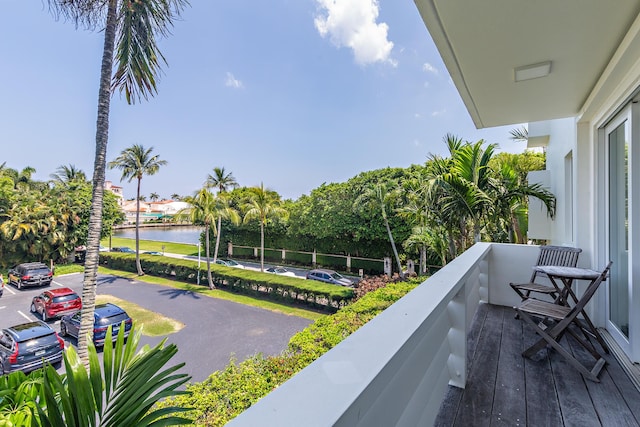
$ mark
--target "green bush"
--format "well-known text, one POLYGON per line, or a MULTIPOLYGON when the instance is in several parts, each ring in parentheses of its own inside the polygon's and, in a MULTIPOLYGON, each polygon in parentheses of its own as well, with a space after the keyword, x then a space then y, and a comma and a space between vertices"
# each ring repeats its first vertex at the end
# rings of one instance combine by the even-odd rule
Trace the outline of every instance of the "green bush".
POLYGON ((193 419, 196 425, 207 426, 222 426, 340 342, 349 335, 417 286, 418 282, 394 284, 367 294, 356 302, 343 308, 333 315, 323 317, 292 337, 286 350, 280 355, 267 357, 258 354, 238 364, 233 358, 225 369, 214 373, 205 381, 188 385, 186 390, 191 394, 168 399, 161 403, 161 407, 170 406, 189 407, 194 409, 187 415, 193 419))
MULTIPOLYGON (((239 293, 264 297, 277 301, 295 304, 303 304, 316 308, 334 311, 343 306, 353 299, 354 295, 353 289, 315 281, 308 281, 303 279, 229 267, 211 263, 212 278, 216 287, 239 293)), ((142 269, 148 274, 154 276, 175 278, 176 280, 197 284, 198 266, 197 261, 149 255, 140 255, 142 269)), ((107 264, 111 268, 131 272, 136 272, 135 255, 122 253, 100 253, 100 264, 107 264)), ((201 278, 206 276, 206 264, 201 263, 201 278)), ((202 286, 207 286, 206 279, 200 282, 202 286)))
POLYGON ((359 269, 363 269, 364 273, 368 275, 375 275, 384 274, 384 262, 381 260, 368 260, 364 259, 352 258, 351 261, 351 268, 352 272, 357 273, 359 269))
POLYGON ((233 257, 248 258, 253 258, 254 256, 253 248, 249 247, 240 247, 234 246, 233 249, 233 257))
POLYGON ((317 254, 316 258, 316 262, 318 266, 322 266, 332 268, 341 271, 346 271, 346 257, 317 254))
POLYGON ((312 264, 313 257, 311 253, 303 253, 287 251, 286 256, 286 264, 297 264, 307 266, 312 264))

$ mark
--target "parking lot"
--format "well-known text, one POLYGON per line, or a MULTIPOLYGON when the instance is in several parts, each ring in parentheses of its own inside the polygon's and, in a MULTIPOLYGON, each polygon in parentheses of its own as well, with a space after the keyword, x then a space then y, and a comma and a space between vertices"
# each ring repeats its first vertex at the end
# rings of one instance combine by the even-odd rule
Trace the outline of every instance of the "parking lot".
MULTIPOLYGON (((184 372, 192 376, 192 381, 202 381, 215 371, 224 368, 232 355, 239 361, 257 353, 268 355, 278 354, 285 348, 291 336, 310 324, 310 320, 269 311, 232 302, 221 300, 182 290, 106 275, 98 275, 98 294, 107 294, 133 302, 143 307, 184 323, 185 327, 178 332, 169 336, 168 341, 177 345, 179 350, 176 356, 171 360, 171 364, 185 362, 184 372)), ((7 284, 0 300, 0 328, 39 319, 40 315, 29 313, 31 299, 46 288, 28 288, 21 291, 7 284)), ((70 287, 80 294, 82 287, 82 273, 54 277, 52 287, 70 287)), ((154 345, 163 338, 142 336, 142 344, 154 345)), ((48 322, 55 330, 59 331, 59 320, 48 322)), ((74 338, 66 338, 66 347, 76 343, 74 338)))

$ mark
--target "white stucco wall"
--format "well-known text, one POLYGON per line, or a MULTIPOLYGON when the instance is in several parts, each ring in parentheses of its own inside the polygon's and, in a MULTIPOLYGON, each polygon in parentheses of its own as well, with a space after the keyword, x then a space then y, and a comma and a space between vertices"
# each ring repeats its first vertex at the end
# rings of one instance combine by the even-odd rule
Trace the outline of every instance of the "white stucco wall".
MULTIPOLYGON (((529 123, 529 137, 549 137, 549 142, 546 148, 546 158, 548 175, 544 175, 546 184, 548 184, 550 190, 556 197, 556 216, 553 221, 549 221, 549 240, 551 244, 576 246, 575 238, 577 234, 575 230, 576 225, 575 218, 572 213, 576 212, 577 193, 575 184, 576 180, 576 174, 581 165, 576 165, 576 133, 575 120, 570 118, 539 122, 529 123), (573 165, 572 169, 567 167, 567 156, 571 157, 573 165), (573 230, 566 230, 567 227, 573 227, 573 230), (568 192, 570 185, 573 190, 568 192)), ((531 238, 542 238, 532 234, 531 238)), ((535 215, 539 215, 536 210, 535 215)))

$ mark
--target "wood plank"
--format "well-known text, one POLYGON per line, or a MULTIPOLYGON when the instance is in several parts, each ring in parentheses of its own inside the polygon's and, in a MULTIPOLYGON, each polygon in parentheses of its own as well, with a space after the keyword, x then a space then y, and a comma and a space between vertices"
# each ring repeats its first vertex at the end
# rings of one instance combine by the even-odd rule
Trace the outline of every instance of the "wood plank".
MULTIPOLYGON (((613 355, 606 355, 607 364, 600 374, 600 384, 586 380, 556 351, 542 350, 531 360, 521 356, 522 351, 537 341, 538 336, 520 320, 515 319, 510 308, 482 305, 472 325, 467 344, 469 374, 467 388, 463 390, 451 387, 435 423, 438 426, 497 426, 508 425, 549 426, 640 426, 640 394, 613 355), (524 378, 524 389, 518 390, 518 374, 524 378), (523 412, 522 405, 525 409, 525 418, 521 418, 523 412)), ((594 358, 568 334, 561 344, 571 350, 578 360, 590 369, 595 363, 594 358)))
POLYGON ((493 400, 498 366, 499 354, 496 350, 500 348, 503 314, 500 310, 490 309, 488 312, 478 339, 477 347, 472 363, 473 368, 467 379, 467 384, 455 422, 456 426, 472 426, 481 427, 490 425, 493 400))
MULTIPOLYGON (((462 397, 465 390, 450 385, 437 415, 434 425, 439 426, 450 426, 454 425, 455 419, 462 400, 462 397)), ((478 339, 486 318, 486 316, 491 306, 487 304, 480 304, 472 321, 470 329, 467 335, 467 376, 471 371, 472 362, 476 351, 478 339)))
MULTIPOLYGON (((613 380, 608 371, 610 366, 606 365, 599 376, 600 382, 585 381, 587 388, 601 424, 605 426, 638 426, 639 424, 613 380)), ((586 349, 577 342, 570 340, 572 350, 575 357, 590 370, 595 363, 594 358, 586 349)), ((614 358, 612 362, 617 363, 614 358)))
POLYGON ((634 417, 640 424, 640 392, 631 380, 628 375, 612 354, 604 355, 607 361, 606 370, 618 389, 634 417))
POLYGON ((524 425, 526 419, 525 386, 524 367, 524 359, 521 355, 523 335, 523 322, 513 319, 514 312, 513 308, 501 307, 503 314, 502 340, 500 347, 499 361, 491 420, 491 426, 509 426, 524 425))
MULTIPOLYGON (((543 349, 533 356, 534 359, 524 358, 525 364, 526 397, 527 411, 527 418, 526 425, 531 426, 562 426, 562 418, 559 403, 557 399, 553 374, 547 349, 543 349)), ((522 351, 534 344, 540 338, 531 327, 524 325, 523 330, 523 344, 522 351)))
MULTIPOLYGON (((597 414, 594 408, 583 376, 556 351, 550 351, 549 354, 556 390, 557 397, 560 407, 561 413, 565 426, 587 427, 592 426, 596 427, 600 425, 597 414)), ((569 335, 560 341, 561 345, 570 350, 571 348, 568 342, 569 335)))

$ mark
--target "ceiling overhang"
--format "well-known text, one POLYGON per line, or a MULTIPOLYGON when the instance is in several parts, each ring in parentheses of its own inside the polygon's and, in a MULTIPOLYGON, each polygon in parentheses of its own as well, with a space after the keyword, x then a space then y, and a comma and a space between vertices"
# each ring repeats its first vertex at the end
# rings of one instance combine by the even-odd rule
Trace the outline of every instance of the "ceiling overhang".
POLYGON ((611 2, 596 0, 541 0, 535 1, 501 0, 468 1, 462 0, 414 0, 476 127, 481 128, 577 116, 583 108, 640 12, 640 0, 618 0, 611 2))

